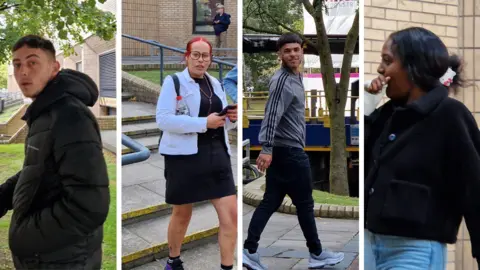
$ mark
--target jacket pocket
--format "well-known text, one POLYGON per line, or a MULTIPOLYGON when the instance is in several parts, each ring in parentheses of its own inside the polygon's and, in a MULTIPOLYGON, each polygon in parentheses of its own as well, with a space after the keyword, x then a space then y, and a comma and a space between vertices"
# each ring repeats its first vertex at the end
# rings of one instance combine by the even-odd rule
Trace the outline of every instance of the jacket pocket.
POLYGON ((431 195, 431 191, 430 187, 421 184, 398 180, 393 179, 390 183, 387 192, 384 205, 383 206, 381 214, 382 218, 394 220, 410 222, 420 224, 424 224, 426 223, 430 200, 431 195))

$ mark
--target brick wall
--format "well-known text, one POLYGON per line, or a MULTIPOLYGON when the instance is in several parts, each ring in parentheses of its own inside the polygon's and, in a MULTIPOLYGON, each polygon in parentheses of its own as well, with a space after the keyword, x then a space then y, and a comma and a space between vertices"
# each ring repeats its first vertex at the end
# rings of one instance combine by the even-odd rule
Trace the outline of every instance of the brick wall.
MULTIPOLYGON (((123 33, 149 40, 155 40, 166 45, 179 48, 184 48, 189 40, 197 35, 193 35, 193 15, 194 9, 192 0, 174 1, 138 0, 122 0, 122 29, 123 33)), ((237 13, 237 0, 224 0, 225 12, 231 15, 231 23, 227 35, 227 48, 237 48, 237 26, 238 22, 237 13)), ((123 55, 129 56, 136 55, 150 55, 150 47, 135 41, 123 38, 122 45, 123 55)), ((213 43, 215 39, 214 33, 210 35, 200 35, 207 38, 213 43)))
MULTIPOLYGON (((458 9, 459 21, 458 34, 459 48, 458 53, 465 59, 465 77, 472 86, 462 89, 456 98, 463 102, 472 112, 477 122, 480 123, 480 94, 477 93, 480 86, 480 0, 460 0, 458 9)), ((458 235, 458 239, 456 244, 449 253, 449 258, 453 257, 455 261, 455 265, 450 267, 450 269, 467 270, 477 270, 477 262, 472 258, 470 238, 469 234, 463 221, 458 235)))
POLYGON ((426 0, 422 1, 384 0, 365 0, 365 61, 364 69, 365 75, 365 79, 371 79, 377 76, 377 68, 381 58, 380 53, 384 42, 392 32, 413 26, 420 26, 428 29, 440 36, 449 49, 453 52, 458 52, 458 1, 454 0, 426 0))
POLYGON ((98 118, 97 116, 97 121, 101 130, 116 130, 116 116, 99 116, 98 118))
POLYGON ((158 103, 157 102, 160 91, 160 86, 140 78, 132 75, 126 72, 122 72, 122 92, 126 92, 134 94, 136 98, 136 101, 140 102, 144 102, 154 104, 158 103))

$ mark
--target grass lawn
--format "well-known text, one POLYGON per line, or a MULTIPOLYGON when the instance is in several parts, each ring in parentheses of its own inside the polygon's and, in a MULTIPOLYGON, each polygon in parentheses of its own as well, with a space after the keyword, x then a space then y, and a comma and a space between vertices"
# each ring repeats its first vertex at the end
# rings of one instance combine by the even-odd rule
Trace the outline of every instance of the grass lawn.
MULTIPOLYGON (((147 71, 128 71, 128 73, 154 83, 160 85, 160 70, 151 70, 147 71)), ((164 78, 166 78, 166 76, 171 75, 177 72, 180 72, 181 70, 175 71, 177 70, 164 70, 164 78)), ((208 72, 210 75, 218 79, 219 77, 219 72, 217 71, 213 71, 213 70, 208 72)), ((224 71, 222 76, 225 76, 227 72, 228 71, 224 71)))
MULTIPOLYGON (((103 265, 102 269, 112 270, 116 269, 116 163, 115 156, 109 153, 105 153, 105 157, 107 162, 110 181, 111 201, 109 214, 106 222, 104 226, 103 265)), ((23 151, 24 145, 22 144, 13 144, 11 145, 0 145, 0 183, 2 183, 9 177, 15 174, 22 167, 24 155, 23 151)), ((8 229, 10 224, 11 210, 7 215, 0 219, 0 269, 14 269, 8 245, 8 229)))
POLYGON ((6 109, 1 113, 0 114, 0 123, 4 123, 7 122, 14 113, 17 112, 20 107, 24 105, 22 104, 18 105, 16 105, 8 108, 6 109))
MULTIPOLYGON (((312 195, 315 203, 334 205, 347 206, 359 206, 359 203, 358 198, 352 197, 335 195, 327 192, 317 190, 313 190, 313 194, 312 195)), ((264 191, 265 191, 265 184, 260 188, 264 191)))

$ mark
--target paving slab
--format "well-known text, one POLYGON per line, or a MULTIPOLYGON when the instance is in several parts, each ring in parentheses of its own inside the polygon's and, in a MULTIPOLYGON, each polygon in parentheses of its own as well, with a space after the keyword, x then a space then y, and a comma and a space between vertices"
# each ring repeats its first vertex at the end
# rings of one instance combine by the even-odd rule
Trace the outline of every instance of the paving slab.
POLYGON ((104 130, 106 131, 101 131, 101 136, 103 148, 104 148, 113 153, 117 153, 116 148, 117 150, 116 144, 117 146, 116 138, 117 140, 116 131, 117 130, 104 130))
MULTIPOLYGON (((298 222, 297 215, 284 214, 276 212, 272 216, 267 225, 262 235, 259 245, 259 252, 262 262, 271 269, 308 269, 308 262, 309 254, 304 237, 298 222)), ((354 220, 335 219, 325 218, 315 218, 317 230, 324 249, 344 252, 345 256, 344 261, 338 265, 325 267, 324 269, 340 269, 345 270, 352 266, 355 266, 354 260, 358 257, 359 244, 358 237, 358 221, 354 220)), ((255 208, 249 205, 243 204, 243 222, 244 220, 243 233, 244 239, 246 238, 249 224, 255 208)), ((357 260, 356 265, 359 265, 357 260)))
MULTIPOLYGON (((142 242, 141 240, 147 241, 150 246, 157 245, 161 243, 167 242, 167 235, 168 225, 170 221, 170 215, 162 216, 134 223, 129 225, 123 226, 122 235, 124 232, 128 232, 129 242, 123 242, 123 247, 122 252, 124 256, 132 252, 136 248, 128 246, 131 243, 142 242)), ((193 211, 191 220, 187 231, 187 235, 216 227, 219 224, 217 215, 215 209, 212 204, 207 203, 201 205, 195 206, 193 211)))
MULTIPOLYGON (((184 262, 183 266, 187 269, 192 270, 208 270, 212 269, 215 270, 220 269, 220 252, 219 248, 218 243, 209 243, 200 247, 196 247, 182 252, 181 258, 184 262)), ((132 269, 135 270, 155 270, 164 269, 167 259, 163 259, 132 269)), ((236 266, 237 262, 235 260, 233 269, 238 269, 236 266)), ((235 258, 236 260, 236 253, 235 258)))

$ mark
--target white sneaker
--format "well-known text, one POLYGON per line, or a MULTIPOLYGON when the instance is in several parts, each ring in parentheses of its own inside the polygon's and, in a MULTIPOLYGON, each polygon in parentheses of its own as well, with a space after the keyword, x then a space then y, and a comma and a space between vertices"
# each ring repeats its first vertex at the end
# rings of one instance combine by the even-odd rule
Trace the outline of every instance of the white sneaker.
POLYGON ((331 266, 335 265, 343 261, 344 257, 344 253, 338 252, 333 252, 324 250, 320 255, 316 256, 316 255, 311 253, 310 255, 309 262, 309 269, 320 269, 328 265, 331 266))
POLYGON ((260 262, 260 256, 258 253, 258 252, 252 254, 251 255, 247 249, 244 249, 243 252, 243 266, 247 268, 249 270, 267 270, 268 268, 260 262))

